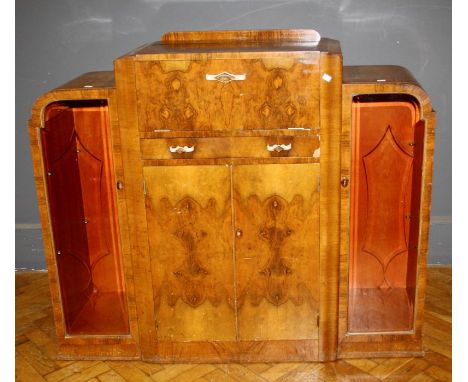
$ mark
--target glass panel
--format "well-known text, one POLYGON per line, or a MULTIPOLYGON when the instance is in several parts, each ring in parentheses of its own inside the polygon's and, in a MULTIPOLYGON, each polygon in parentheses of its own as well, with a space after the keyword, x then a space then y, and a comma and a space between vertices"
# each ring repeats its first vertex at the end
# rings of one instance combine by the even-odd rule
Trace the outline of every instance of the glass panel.
POLYGON ((68 334, 124 334, 129 332, 127 306, 122 273, 121 256, 118 237, 117 212, 112 161, 110 147, 108 106, 106 101, 96 100, 94 101, 71 101, 54 103, 48 106, 45 112, 44 128, 41 134, 44 162, 47 180, 48 197, 66 330, 68 334))
POLYGON ((349 302, 348 319, 349 332, 370 332, 405 331, 412 330, 416 283, 419 207, 421 183, 421 168, 424 125, 419 120, 419 111, 416 101, 411 97, 403 95, 369 95, 355 97, 352 106, 352 174, 350 232, 349 302))

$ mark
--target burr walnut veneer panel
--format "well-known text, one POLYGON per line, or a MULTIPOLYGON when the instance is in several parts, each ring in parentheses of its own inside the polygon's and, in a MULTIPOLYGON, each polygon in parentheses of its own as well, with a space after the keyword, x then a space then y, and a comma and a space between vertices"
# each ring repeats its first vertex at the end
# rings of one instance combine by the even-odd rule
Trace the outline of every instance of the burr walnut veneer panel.
POLYGON ((291 60, 286 53, 270 59, 225 59, 194 61, 137 61, 136 66, 136 84, 138 91, 138 108, 139 126, 142 131, 167 130, 188 130, 195 131, 237 129, 277 129, 294 127, 315 128, 319 127, 319 79, 318 54, 316 52, 305 55, 301 60, 291 60), (234 75, 240 76, 240 79, 230 79, 234 75), (210 80, 208 76, 216 78, 210 80))

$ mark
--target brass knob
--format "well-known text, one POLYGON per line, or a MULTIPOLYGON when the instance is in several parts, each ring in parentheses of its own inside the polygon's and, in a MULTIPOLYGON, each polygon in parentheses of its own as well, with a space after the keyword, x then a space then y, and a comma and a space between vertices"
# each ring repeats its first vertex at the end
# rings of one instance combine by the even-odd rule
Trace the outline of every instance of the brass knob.
POLYGON ((236 229, 236 237, 242 237, 243 233, 241 229, 236 229))
POLYGON ((118 190, 122 190, 124 188, 124 184, 123 181, 119 180, 118 182, 117 180, 116 186, 118 190))
POLYGON ((349 183, 349 178, 345 176, 344 175, 341 179, 341 184, 343 187, 347 187, 349 183))

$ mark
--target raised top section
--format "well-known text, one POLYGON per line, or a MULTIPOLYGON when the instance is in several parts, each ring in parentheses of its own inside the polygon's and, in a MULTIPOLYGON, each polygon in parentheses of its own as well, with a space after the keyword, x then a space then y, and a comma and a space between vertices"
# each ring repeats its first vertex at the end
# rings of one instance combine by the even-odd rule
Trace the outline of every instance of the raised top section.
POLYGON ((161 40, 141 46, 125 55, 134 57, 138 60, 177 60, 182 58, 189 60, 227 58, 249 58, 274 55, 281 53, 302 55, 303 53, 318 52, 341 55, 340 43, 336 40, 321 37, 317 31, 310 29, 294 29, 288 30, 278 29, 276 30, 237 30, 203 31, 171 32, 165 33, 161 40))
POLYGON ((273 30, 230 30, 208 31, 183 31, 169 32, 164 34, 161 39, 162 43, 170 44, 187 43, 211 42, 234 41, 278 41, 301 42, 313 42, 318 43, 321 39, 320 33, 312 29, 292 29, 288 30, 280 29, 273 30))

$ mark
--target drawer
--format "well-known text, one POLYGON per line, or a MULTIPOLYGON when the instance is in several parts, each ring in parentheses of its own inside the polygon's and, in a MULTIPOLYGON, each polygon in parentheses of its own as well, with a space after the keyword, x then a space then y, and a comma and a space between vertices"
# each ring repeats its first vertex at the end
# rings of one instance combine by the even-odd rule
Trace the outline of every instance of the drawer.
POLYGON ((320 144, 318 135, 311 136, 279 136, 257 137, 238 137, 182 138, 148 139, 141 139, 141 152, 143 160, 158 159, 192 159, 239 158, 304 157, 312 157, 318 159, 320 155, 320 144))
POLYGON ((319 59, 317 54, 308 54, 301 58, 296 57, 292 58, 283 53, 274 58, 250 59, 217 59, 201 61, 136 61, 137 105, 140 131, 147 132, 162 130, 196 131, 306 128, 319 128, 319 59))

